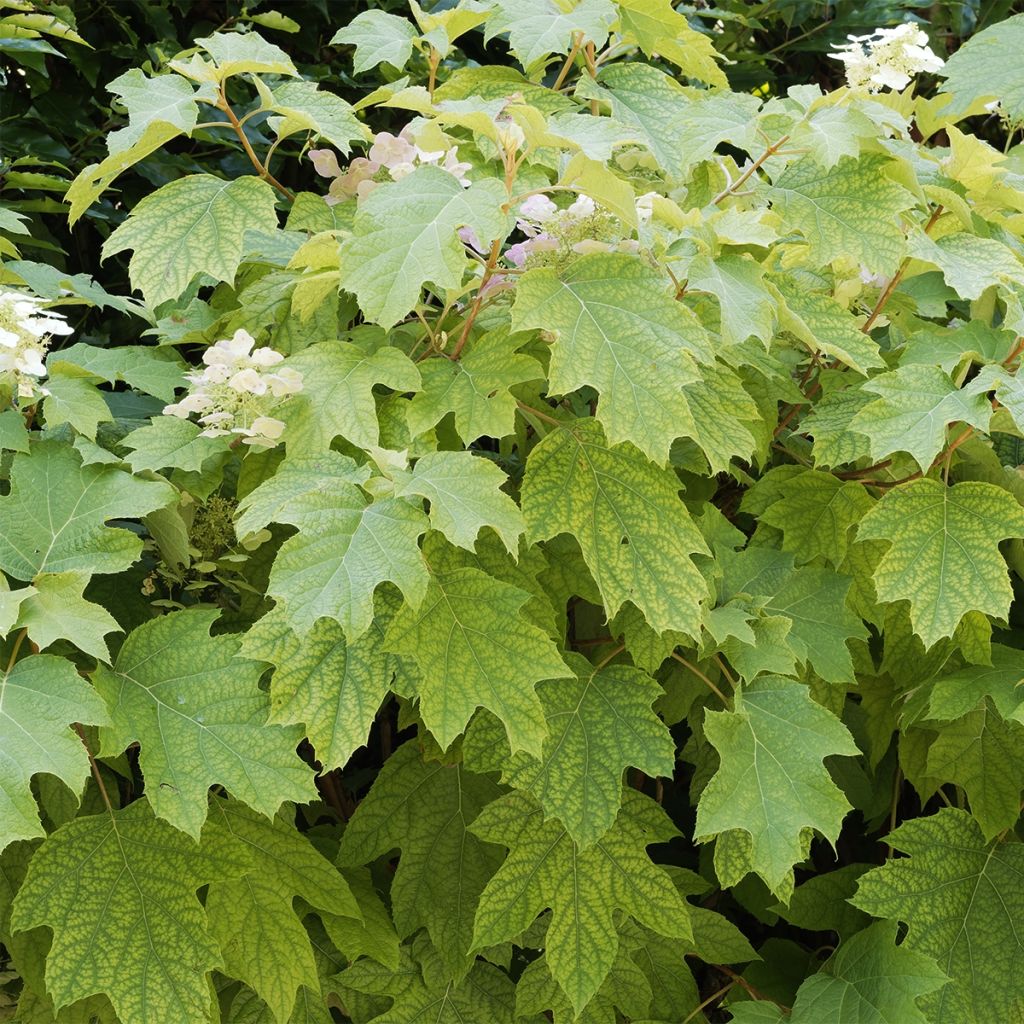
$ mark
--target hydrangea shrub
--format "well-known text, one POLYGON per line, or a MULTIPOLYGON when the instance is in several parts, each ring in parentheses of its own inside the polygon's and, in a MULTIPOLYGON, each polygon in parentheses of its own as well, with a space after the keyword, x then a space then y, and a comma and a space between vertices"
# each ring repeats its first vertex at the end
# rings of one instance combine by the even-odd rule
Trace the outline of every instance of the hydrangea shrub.
POLYGON ((714 41, 665 0, 463 0, 442 10, 365 10, 331 40, 365 93, 353 103, 300 76, 289 55, 246 22, 108 83, 125 110, 101 162, 80 168, 65 198, 72 223, 88 213, 128 169, 189 137, 228 157, 159 185, 108 233, 103 256, 127 255, 132 297, 22 259, 4 264, 0 302, 0 654, 0 1019, 68 1024, 403 1024, 437 1022, 988 1024, 1024 1016, 1024 864, 1019 827, 1024 776, 1024 167, 1023 14, 986 29, 949 57, 916 20, 852 38, 834 54, 847 80, 829 91, 808 82, 781 96, 732 91, 714 41), (118 311, 128 344, 76 334, 76 314, 97 303, 118 311), (464 41, 509 48, 509 63, 487 67, 449 59, 464 41))

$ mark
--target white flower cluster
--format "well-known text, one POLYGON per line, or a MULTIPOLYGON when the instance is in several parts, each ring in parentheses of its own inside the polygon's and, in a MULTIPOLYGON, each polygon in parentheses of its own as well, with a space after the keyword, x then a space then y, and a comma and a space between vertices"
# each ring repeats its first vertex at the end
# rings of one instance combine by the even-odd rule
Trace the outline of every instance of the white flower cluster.
POLYGON ((38 380, 46 375, 44 360, 51 335, 70 335, 73 331, 61 314, 43 308, 45 300, 25 292, 13 291, 0 291, 0 381, 9 380, 13 385, 12 391, 20 398, 32 399, 47 392, 38 385, 38 380))
POLYGON ((860 36, 848 35, 848 45, 835 48, 841 51, 830 56, 845 63, 847 82, 851 89, 877 92, 886 87, 898 90, 904 89, 915 75, 922 72, 935 72, 941 69, 945 62, 929 48, 927 34, 914 24, 908 22, 891 29, 880 28, 867 35, 860 36))
POLYGON ((588 196, 581 195, 567 208, 561 209, 546 195, 539 194, 528 197, 518 208, 517 227, 526 237, 525 241, 514 244, 505 253, 506 259, 517 267, 538 265, 550 257, 546 254, 564 255, 611 251, 637 251, 639 245, 635 240, 623 238, 621 226, 616 218, 601 208, 588 196))
POLYGON ((355 196, 361 200, 380 183, 387 180, 401 180, 421 165, 434 165, 450 173, 466 188, 471 184, 465 176, 472 164, 458 161, 458 146, 445 150, 427 151, 417 145, 408 124, 397 136, 385 131, 377 134, 367 156, 353 158, 343 172, 332 150, 311 150, 309 155, 318 174, 333 179, 326 200, 331 205, 355 196))
POLYGON ((283 422, 268 415, 282 398, 302 390, 302 375, 291 368, 271 369, 283 361, 283 355, 268 347, 254 348, 255 341, 247 331, 238 330, 232 338, 217 341, 203 354, 204 370, 185 375, 191 386, 189 393, 179 401, 164 408, 164 414, 185 418, 197 412, 199 423, 205 427, 200 436, 213 437, 238 434, 246 444, 269 448, 277 445, 286 426, 283 422))

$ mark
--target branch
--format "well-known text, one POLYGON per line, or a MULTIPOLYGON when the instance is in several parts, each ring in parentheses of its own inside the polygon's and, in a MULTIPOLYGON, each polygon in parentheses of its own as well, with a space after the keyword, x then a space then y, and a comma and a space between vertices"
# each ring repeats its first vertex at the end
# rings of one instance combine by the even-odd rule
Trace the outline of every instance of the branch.
POLYGON ((248 139, 240 122, 228 102, 222 86, 217 105, 227 116, 243 148, 257 172, 259 177, 277 189, 290 202, 294 202, 295 197, 293 193, 283 185, 270 173, 268 169, 259 159, 248 139))
POLYGON ((715 197, 712 202, 717 205, 733 194, 769 159, 778 152, 789 139, 787 134, 775 142, 769 145, 765 150, 743 174, 715 197))

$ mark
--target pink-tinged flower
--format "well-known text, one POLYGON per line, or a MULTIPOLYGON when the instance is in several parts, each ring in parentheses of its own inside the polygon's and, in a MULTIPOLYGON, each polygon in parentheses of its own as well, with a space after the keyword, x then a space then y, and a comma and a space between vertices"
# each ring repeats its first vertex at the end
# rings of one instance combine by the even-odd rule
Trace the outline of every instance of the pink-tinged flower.
POLYGON ((484 255, 486 250, 476 235, 475 231, 470 226, 465 226, 457 230, 461 241, 480 255, 484 255))
POLYGON ((581 219, 593 215, 596 211, 596 205, 593 199, 585 195, 581 195, 567 208, 567 213, 572 216, 581 219))
POLYGON ((318 175, 325 177, 340 177, 342 173, 336 154, 331 150, 323 149, 309 150, 308 155, 318 175))
POLYGON ((542 224, 558 214, 558 208, 548 196, 541 194, 536 194, 527 198, 519 207, 519 215, 522 219, 538 224, 542 224))
POLYGON ((417 156, 417 147, 407 139, 387 132, 377 134, 368 154, 370 160, 390 168, 397 164, 406 163, 414 163, 417 156))

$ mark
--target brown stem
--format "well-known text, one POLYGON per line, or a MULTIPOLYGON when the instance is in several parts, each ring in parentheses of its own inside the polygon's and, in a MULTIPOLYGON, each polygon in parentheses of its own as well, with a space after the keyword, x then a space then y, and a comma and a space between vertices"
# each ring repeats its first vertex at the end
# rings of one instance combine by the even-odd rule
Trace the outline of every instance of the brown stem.
POLYGON ((582 45, 582 32, 575 32, 573 38, 573 43, 564 63, 552 87, 553 91, 558 91, 562 85, 580 50, 582 45))
POLYGON ((480 310, 485 288, 495 271, 498 258, 500 254, 501 240, 496 238, 492 245, 474 301, 455 346, 449 357, 454 361, 458 360, 467 341, 473 324, 480 310))
POLYGON ((833 475, 840 479, 856 480, 860 477, 868 475, 873 472, 888 467, 892 461, 891 459, 886 459, 882 461, 859 470, 855 470, 835 473, 833 475))
MULTIPOLYGON (((880 296, 867 320, 861 328, 862 332, 866 334, 870 331, 901 280, 909 263, 909 259, 905 259, 888 283, 880 296)), ((943 212, 943 205, 938 205, 923 229, 925 234, 929 232, 943 212)))
MULTIPOLYGON (((584 51, 587 69, 591 78, 596 80, 597 71, 596 60, 596 52, 594 42, 590 42, 586 44, 584 51)), ((592 115, 597 116, 600 111, 599 103, 597 99, 590 100, 590 111, 592 115)))
POLYGON ((22 628, 16 637, 14 643, 5 671, 5 673, 10 673, 15 663, 21 646, 27 635, 27 628, 22 628))
POLYGON ((78 735, 86 751, 93 776, 97 784, 100 793, 107 810, 113 815, 113 807, 104 783, 100 773, 98 765, 88 745, 82 726, 76 723, 73 727, 78 735))
POLYGON ((517 400, 517 407, 525 412, 532 414, 536 416, 543 421, 550 423, 555 426, 560 427, 565 426, 561 421, 533 407, 526 404, 521 401, 517 400))
POLYGON ((243 148, 260 177, 278 190, 292 203, 295 198, 294 194, 277 180, 260 160, 251 146, 242 126, 227 100, 222 86, 221 92, 217 106, 224 112, 236 133, 243 148))
POLYGON ((683 1019, 682 1024, 688 1024, 700 1015, 702 1011, 712 1003, 719 999, 729 992, 735 985, 736 981, 730 981, 729 983, 716 991, 702 1001, 687 1017, 683 1019))
POLYGON ((728 976, 735 983, 740 985, 754 1000, 770 1002, 786 1013, 791 1012, 791 1008, 781 1003, 769 996, 761 992, 740 975, 729 967, 722 965, 713 965, 719 970, 728 976))
POLYGON ((769 145, 765 150, 741 176, 713 199, 713 204, 718 204, 725 200, 729 195, 734 194, 749 178, 789 140, 789 136, 785 135, 775 142, 769 145))
POLYGON ((710 690, 716 694, 726 707, 730 707, 730 701, 709 677, 693 664, 673 650, 671 656, 695 675, 708 686, 710 690))
POLYGON ((606 666, 606 665, 626 649, 624 644, 619 644, 594 667, 592 675, 594 675, 606 666))
POLYGON ((1024 334, 1016 339, 1016 342, 1009 354, 1003 361, 1003 365, 1009 366, 1012 361, 1024 351, 1024 334))

